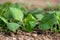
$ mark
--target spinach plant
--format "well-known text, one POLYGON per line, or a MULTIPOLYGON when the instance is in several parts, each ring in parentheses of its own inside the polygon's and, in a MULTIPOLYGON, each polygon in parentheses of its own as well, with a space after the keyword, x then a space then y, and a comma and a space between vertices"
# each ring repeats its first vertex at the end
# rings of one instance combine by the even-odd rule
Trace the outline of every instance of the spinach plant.
MULTIPOLYGON (((4 24, 4 27, 6 27, 6 29, 7 29, 14 32, 16 32, 16 30, 18 30, 18 28, 22 28, 22 30, 27 31, 27 32, 32 32, 35 29, 35 26, 37 28, 38 26, 39 30, 45 31, 50 29, 51 31, 59 32, 60 31, 60 10, 59 9, 58 10, 55 10, 54 7, 53 10, 48 10, 48 11, 45 11, 44 9, 38 8, 33 10, 26 10, 26 8, 18 4, 18 3, 12 4, 13 3, 7 2, 8 3, 0 4, 0 26, 2 26, 3 27, 4 24), (37 27, 36 25, 38 25, 37 27), (59 11, 58 10, 59 10, 59 11), (3 23, 2 22, 3 22, 3 23), (39 23, 38 22, 39 22, 39 23), (38 24, 37 24, 38 23, 38 24), (6 27, 7 26, 7 27, 6 27)), ((59 7, 60 8, 60 7, 59 7)), ((52 8, 51 8, 52 9, 52 8)))

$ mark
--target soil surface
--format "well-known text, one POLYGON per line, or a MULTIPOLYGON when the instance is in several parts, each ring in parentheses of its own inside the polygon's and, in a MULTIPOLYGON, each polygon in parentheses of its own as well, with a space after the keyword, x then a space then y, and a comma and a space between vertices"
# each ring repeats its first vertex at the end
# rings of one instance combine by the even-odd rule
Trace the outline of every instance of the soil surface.
POLYGON ((0 35, 0 40, 60 40, 60 34, 58 33, 54 34, 50 32, 44 33, 39 32, 39 33, 35 31, 34 31, 30 33, 20 31, 16 33, 15 34, 11 32, 12 33, 5 33, 1 32, 0 35))

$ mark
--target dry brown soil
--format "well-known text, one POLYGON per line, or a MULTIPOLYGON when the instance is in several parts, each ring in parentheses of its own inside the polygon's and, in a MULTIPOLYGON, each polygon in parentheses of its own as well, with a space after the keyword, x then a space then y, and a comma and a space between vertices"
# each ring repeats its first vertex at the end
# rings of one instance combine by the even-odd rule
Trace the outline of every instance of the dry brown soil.
POLYGON ((5 33, 1 32, 0 35, 0 40, 60 40, 60 34, 58 33, 53 34, 53 33, 50 32, 49 34, 49 32, 41 34, 42 33, 38 34, 36 33, 38 32, 34 32, 28 33, 20 31, 20 32, 16 34, 12 33, 5 33))

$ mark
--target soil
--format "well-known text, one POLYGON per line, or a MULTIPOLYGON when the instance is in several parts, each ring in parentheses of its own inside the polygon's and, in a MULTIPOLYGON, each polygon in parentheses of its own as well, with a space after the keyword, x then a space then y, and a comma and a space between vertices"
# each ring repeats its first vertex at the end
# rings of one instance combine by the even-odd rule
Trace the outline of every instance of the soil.
POLYGON ((60 40, 60 34, 59 33, 55 33, 55 34, 51 32, 47 31, 48 32, 43 33, 39 31, 40 32, 34 31, 30 33, 24 32, 19 30, 17 33, 11 33, 13 32, 8 33, 0 32, 0 40, 60 40))

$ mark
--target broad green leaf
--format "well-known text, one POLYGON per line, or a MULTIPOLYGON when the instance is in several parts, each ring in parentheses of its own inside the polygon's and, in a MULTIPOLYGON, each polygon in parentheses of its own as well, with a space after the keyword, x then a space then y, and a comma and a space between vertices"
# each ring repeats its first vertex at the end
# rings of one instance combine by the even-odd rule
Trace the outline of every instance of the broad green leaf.
POLYGON ((24 22, 23 26, 24 24, 23 29, 26 31, 31 32, 34 28, 36 24, 36 20, 32 14, 28 14, 26 18, 25 17, 24 22))
POLYGON ((6 19, 10 19, 11 15, 10 14, 9 7, 13 4, 11 2, 7 2, 3 4, 2 5, 2 14, 6 19))
POLYGON ((59 31, 60 29, 60 11, 56 11, 56 14, 57 22, 59 26, 59 31))
POLYGON ((29 21, 36 21, 36 19, 32 14, 28 14, 26 18, 28 22, 29 21))
POLYGON ((39 29, 44 31, 50 28, 50 26, 47 22, 46 24, 41 24, 39 28, 39 29))
POLYGON ((22 11, 16 8, 10 7, 10 10, 12 15, 15 20, 22 21, 23 17, 24 16, 22 11))
POLYGON ((0 16, 0 19, 6 23, 8 23, 8 22, 5 18, 0 16))
POLYGON ((58 24, 60 20, 60 11, 56 11, 56 17, 58 24))
POLYGON ((9 9, 5 9, 5 11, 3 15, 6 19, 11 20, 9 19, 13 16, 10 14, 10 10, 9 9))
POLYGON ((36 22, 34 21, 29 21, 28 23, 24 24, 23 29, 24 30, 28 32, 34 31, 33 30, 36 25, 36 22))
MULTIPOLYGON (((47 23, 52 21, 53 20, 55 20, 55 18, 54 14, 46 14, 41 21, 41 24, 47 23)), ((54 22, 55 21, 53 21, 53 22, 54 22)))
POLYGON ((59 20, 60 18, 60 11, 56 11, 56 15, 59 20))
POLYGON ((32 14, 28 14, 27 17, 26 16, 24 20, 25 24, 29 22, 30 21, 36 21, 36 19, 32 14))
POLYGON ((36 22, 35 21, 31 21, 29 22, 33 29, 36 25, 36 22))
POLYGON ((52 14, 48 14, 45 16, 43 18, 40 23, 39 29, 44 30, 46 30, 50 28, 51 26, 52 28, 56 20, 55 21, 55 17, 53 13, 52 14), (44 29, 42 29, 43 27, 44 29), (40 27, 41 27, 41 28, 40 29, 40 27), (47 28, 45 28, 45 27, 46 27, 47 28))
POLYGON ((7 23, 7 25, 8 29, 14 32, 16 32, 16 31, 19 27, 20 25, 16 23, 7 23))
POLYGON ((45 16, 42 14, 37 14, 35 15, 38 20, 40 20, 45 16))
POLYGON ((6 23, 0 19, 0 27, 6 26, 4 24, 6 23))

